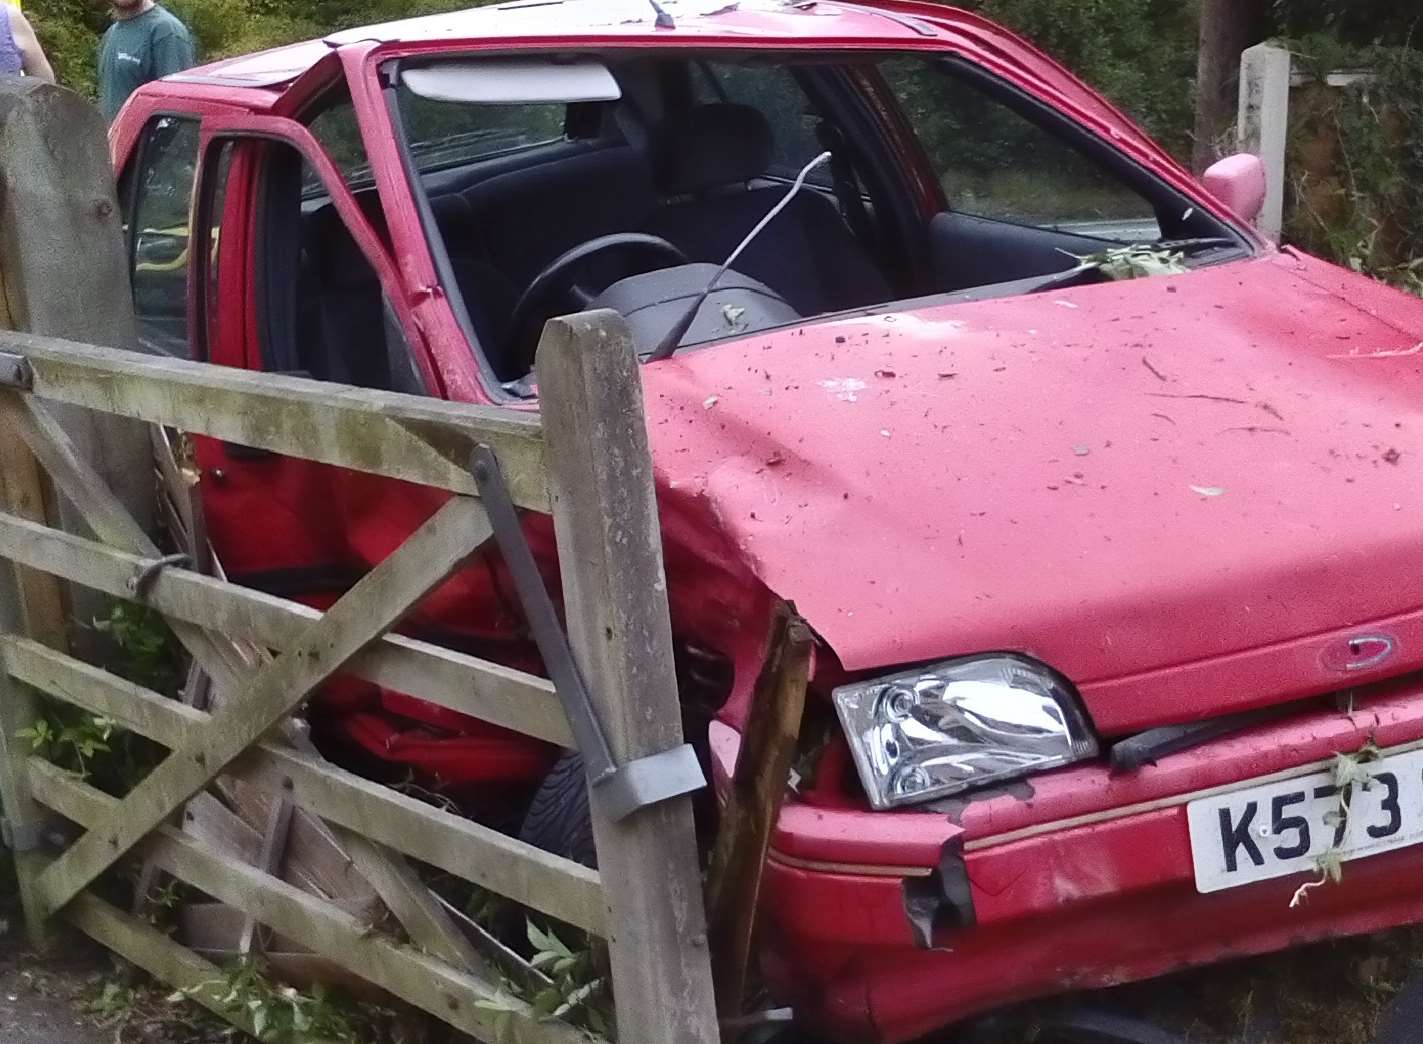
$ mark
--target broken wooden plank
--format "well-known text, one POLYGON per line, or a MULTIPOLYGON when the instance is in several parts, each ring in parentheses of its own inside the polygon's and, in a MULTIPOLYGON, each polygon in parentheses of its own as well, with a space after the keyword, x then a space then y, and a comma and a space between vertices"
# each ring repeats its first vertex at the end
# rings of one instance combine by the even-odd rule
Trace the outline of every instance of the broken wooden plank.
MULTIPOLYGON (((482 1040, 508 1039, 523 1044, 587 1044, 586 1034, 567 1023, 541 1020, 527 1005, 505 995, 504 1010, 494 1012, 480 1006, 479 1001, 492 999, 499 991, 496 982, 450 967, 447 963, 403 944, 324 901, 229 858, 161 823, 139 850, 154 855, 166 871, 206 893, 309 945, 315 953, 333 960, 403 1000, 482 1040)), ((31 783, 40 802, 90 830, 116 815, 122 803, 83 783, 77 776, 35 758, 30 764, 31 783)))
POLYGON ((809 677, 814 641, 809 626, 784 605, 775 615, 764 666, 757 680, 731 784, 723 807, 711 861, 708 885, 708 914, 713 972, 716 983, 719 1014, 724 1021, 741 1013, 763 870, 774 826, 784 799, 797 744, 809 677))
MULTIPOLYGON (((286 853, 295 806, 287 789, 283 788, 278 791, 262 836, 257 858, 250 862, 268 876, 280 877, 286 853)), ((246 957, 263 949, 257 921, 249 915, 243 924, 238 944, 239 956, 246 957)))

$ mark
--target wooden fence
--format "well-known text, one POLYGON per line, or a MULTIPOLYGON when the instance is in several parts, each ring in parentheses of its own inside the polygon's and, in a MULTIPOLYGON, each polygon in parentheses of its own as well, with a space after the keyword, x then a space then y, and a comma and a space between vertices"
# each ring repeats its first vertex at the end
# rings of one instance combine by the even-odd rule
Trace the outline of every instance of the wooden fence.
MULTIPOLYGON (((597 312, 551 323, 537 354, 542 416, 229 369, 25 333, 0 332, 0 556, 12 563, 18 620, 0 638, 0 786, 29 929, 38 940, 50 918, 62 917, 126 958, 251 1030, 217 995, 218 970, 208 959, 99 897, 91 886, 114 866, 139 858, 245 915, 292 939, 359 978, 481 1040, 574 1041, 584 1032, 503 996, 498 1004, 498 956, 460 930, 406 861, 411 858, 607 939, 621 1042, 711 1042, 717 1034, 700 880, 689 800, 677 794, 628 812, 596 785, 591 790, 599 870, 592 870, 336 767, 319 756, 289 718, 321 683, 340 671, 568 748, 587 741, 590 720, 618 767, 680 750, 682 741, 659 532, 636 358, 619 317, 597 312), (442 489, 451 496, 434 515, 324 613, 232 583, 163 554, 55 414, 75 408, 442 489), (483 446, 516 506, 554 515, 571 656, 594 711, 580 717, 575 693, 537 677, 392 632, 399 622, 494 535, 494 500, 482 500, 470 461, 483 446), (207 708, 151 692, 71 654, 63 621, 68 590, 58 582, 144 603, 163 615, 212 690, 207 708), (117 722, 167 749, 166 757, 125 795, 112 796, 37 756, 21 734, 37 719, 39 693, 117 722), (295 814, 336 839, 397 922, 375 926, 348 907, 275 876, 269 849, 295 814), (273 796, 262 859, 249 863, 174 825, 185 804, 226 780, 246 781, 273 796), (44 824, 53 812, 81 829, 60 847, 44 824), (58 527, 55 491, 80 524, 58 527)), ((12 289, 19 261, 0 253, 12 289)), ((179 504, 175 524, 196 525, 179 504)))

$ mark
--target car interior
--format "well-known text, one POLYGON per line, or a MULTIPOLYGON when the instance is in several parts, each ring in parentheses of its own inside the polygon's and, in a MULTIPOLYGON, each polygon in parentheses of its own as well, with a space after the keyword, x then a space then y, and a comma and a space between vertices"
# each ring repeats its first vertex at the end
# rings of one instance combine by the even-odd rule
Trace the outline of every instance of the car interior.
MULTIPOLYGON (((1083 258, 1134 242, 1177 251, 1192 265, 1236 258, 1250 248, 1241 234, 1064 117, 962 62, 910 56, 669 55, 642 53, 510 60, 447 58, 397 67, 389 89, 437 267, 480 363, 507 394, 526 396, 539 332, 548 317, 590 307, 610 307, 624 315, 645 358, 697 307, 670 351, 829 315, 905 302, 973 300, 1103 279, 1083 258), (927 167, 941 196, 927 206, 914 178, 927 167), (748 233, 783 201, 785 207, 747 243, 748 233), (805 183, 785 202, 799 175, 805 183)), ((270 365, 357 384, 415 390, 377 281, 320 185, 290 163, 267 190, 273 215, 302 211, 299 222, 269 218, 272 272, 282 278, 294 267, 289 323, 304 356, 273 359, 270 365)), ((385 232, 379 202, 359 154, 335 157, 376 229, 385 232)), ((325 105, 309 123, 319 141, 350 114, 348 102, 325 105)))

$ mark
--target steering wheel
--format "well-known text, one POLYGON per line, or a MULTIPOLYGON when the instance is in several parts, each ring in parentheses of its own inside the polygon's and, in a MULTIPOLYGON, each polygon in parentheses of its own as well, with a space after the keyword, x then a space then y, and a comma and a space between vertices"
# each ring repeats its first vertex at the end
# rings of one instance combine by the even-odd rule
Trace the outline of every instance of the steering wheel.
POLYGON ((528 363, 525 370, 531 370, 541 325, 553 312, 560 297, 569 296, 581 307, 586 307, 597 294, 576 278, 589 263, 608 254, 623 253, 631 256, 642 255, 642 261, 651 262, 630 267, 626 275, 689 263, 684 253, 664 238, 644 233, 622 232, 594 238, 576 246, 558 256, 542 269, 517 300, 507 323, 503 346, 506 357, 528 363))

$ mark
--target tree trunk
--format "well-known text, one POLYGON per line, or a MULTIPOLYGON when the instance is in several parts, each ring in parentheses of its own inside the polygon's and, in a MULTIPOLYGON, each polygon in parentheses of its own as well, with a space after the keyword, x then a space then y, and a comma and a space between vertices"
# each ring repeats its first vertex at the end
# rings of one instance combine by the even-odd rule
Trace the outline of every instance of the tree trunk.
POLYGON ((1234 150, 1218 148, 1218 144, 1231 127, 1236 114, 1240 56, 1243 50, 1263 39, 1268 28, 1266 22, 1267 4, 1261 0, 1201 0, 1195 124, 1193 154, 1193 166, 1198 174, 1223 154, 1234 150))

